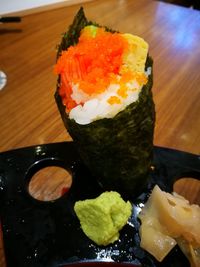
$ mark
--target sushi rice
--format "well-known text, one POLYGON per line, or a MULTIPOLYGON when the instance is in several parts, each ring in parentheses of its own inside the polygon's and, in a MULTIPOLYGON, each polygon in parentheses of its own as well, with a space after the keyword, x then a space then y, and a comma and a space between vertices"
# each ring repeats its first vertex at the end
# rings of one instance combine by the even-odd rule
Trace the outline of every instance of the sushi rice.
MULTIPOLYGON (((75 120, 79 124, 84 125, 92 122, 99 119, 106 118, 112 118, 118 113, 126 108, 130 104, 138 100, 138 97, 143 85, 141 85, 135 80, 131 80, 124 85, 128 88, 126 97, 119 96, 117 92, 120 88, 120 84, 110 84, 105 93, 94 96, 89 96, 80 90, 78 85, 73 85, 72 90, 73 92, 71 96, 74 101, 80 105, 75 106, 69 113, 69 118, 75 120), (110 104, 107 100, 112 99, 112 97, 116 97, 116 99, 119 99, 119 103, 110 104), (79 103, 85 103, 82 105, 79 103)), ((147 78, 150 73, 151 75, 151 68, 148 68, 147 72, 145 72, 147 78)), ((120 81, 120 75, 119 78, 120 81)))

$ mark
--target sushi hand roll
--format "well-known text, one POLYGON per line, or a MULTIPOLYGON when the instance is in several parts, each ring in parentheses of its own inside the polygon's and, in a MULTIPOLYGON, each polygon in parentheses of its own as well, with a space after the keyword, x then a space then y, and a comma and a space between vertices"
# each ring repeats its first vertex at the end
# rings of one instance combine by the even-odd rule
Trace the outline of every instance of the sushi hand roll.
POLYGON ((72 24, 64 35, 58 48, 57 61, 55 67, 55 71, 58 76, 58 80, 55 98, 65 126, 77 147, 83 162, 105 190, 115 190, 123 194, 134 196, 142 192, 148 179, 152 157, 154 124, 155 120, 155 109, 151 90, 153 82, 152 61, 148 54, 148 44, 140 37, 129 34, 122 34, 87 20, 82 7, 75 17, 72 24))

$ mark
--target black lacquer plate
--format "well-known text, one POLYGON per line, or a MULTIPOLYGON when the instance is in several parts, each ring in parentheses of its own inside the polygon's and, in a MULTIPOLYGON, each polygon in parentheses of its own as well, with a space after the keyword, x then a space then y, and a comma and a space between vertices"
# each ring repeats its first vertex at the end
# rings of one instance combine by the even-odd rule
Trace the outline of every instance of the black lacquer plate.
POLYGON ((73 141, 53 144, 41 145, 0 153, 0 214, 7 265, 9 267, 47 267, 70 266, 90 267, 101 265, 135 266, 162 267, 189 267, 189 263, 178 247, 174 248, 162 263, 157 262, 154 258, 138 246, 140 242, 138 231, 140 224, 137 215, 140 209, 140 205, 146 201, 154 185, 158 184, 162 190, 171 192, 175 181, 181 177, 188 176, 200 179, 200 157, 196 155, 170 149, 159 147, 154 147, 154 168, 150 176, 148 185, 145 191, 138 197, 131 200, 133 203, 133 212, 128 224, 124 227, 120 233, 120 239, 113 244, 105 247, 99 247, 86 237, 80 228, 79 222, 73 210, 74 204, 77 200, 96 197, 104 191, 81 162, 74 146, 73 141), (63 167, 72 173, 73 179, 72 185, 69 191, 60 198, 54 201, 46 202, 39 201, 31 197, 28 192, 28 184, 33 174, 43 167, 52 165, 63 167))

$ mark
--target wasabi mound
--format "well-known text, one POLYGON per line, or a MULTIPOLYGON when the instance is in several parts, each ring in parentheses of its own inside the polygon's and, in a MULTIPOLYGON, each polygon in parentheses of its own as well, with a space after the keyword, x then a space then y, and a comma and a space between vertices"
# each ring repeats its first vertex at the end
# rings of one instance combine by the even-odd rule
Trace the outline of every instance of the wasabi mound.
POLYGON ((102 245, 105 246, 119 239, 119 232, 127 222, 131 214, 132 208, 130 201, 125 202, 121 197, 119 193, 112 191, 103 193, 98 197, 94 199, 89 199, 81 201, 76 202, 74 209, 78 218, 79 218, 82 230, 88 237, 98 245, 102 245))

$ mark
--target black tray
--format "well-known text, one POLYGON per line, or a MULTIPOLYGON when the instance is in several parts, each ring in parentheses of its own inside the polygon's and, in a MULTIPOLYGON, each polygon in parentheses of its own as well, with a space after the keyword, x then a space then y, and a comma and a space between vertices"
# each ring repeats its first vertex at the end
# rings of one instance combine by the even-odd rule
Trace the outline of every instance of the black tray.
POLYGON ((124 227, 120 233, 120 239, 113 244, 105 247, 99 247, 86 237, 80 228, 78 220, 73 210, 74 204, 77 200, 96 197, 100 194, 103 190, 81 162, 74 146, 73 142, 65 142, 61 143, 48 144, 19 149, 1 153, 0 156, 0 216, 2 228, 7 267, 52 267, 73 265, 74 266, 118 265, 123 266, 127 265, 153 267, 189 267, 189 263, 178 247, 175 247, 163 261, 159 263, 139 246, 140 241, 138 231, 140 224, 137 215, 140 205, 146 201, 154 185, 158 184, 162 190, 171 192, 175 181, 181 177, 188 176, 200 179, 200 157, 192 154, 160 147, 154 147, 154 169, 151 174, 148 185, 145 191, 138 197, 131 200, 133 203, 133 213, 128 224, 124 227), (72 185, 69 191, 60 198, 54 201, 44 202, 39 201, 31 197, 28 192, 28 184, 33 174, 38 170, 46 166, 51 166, 51 165, 63 167, 72 173, 73 177, 72 185))

